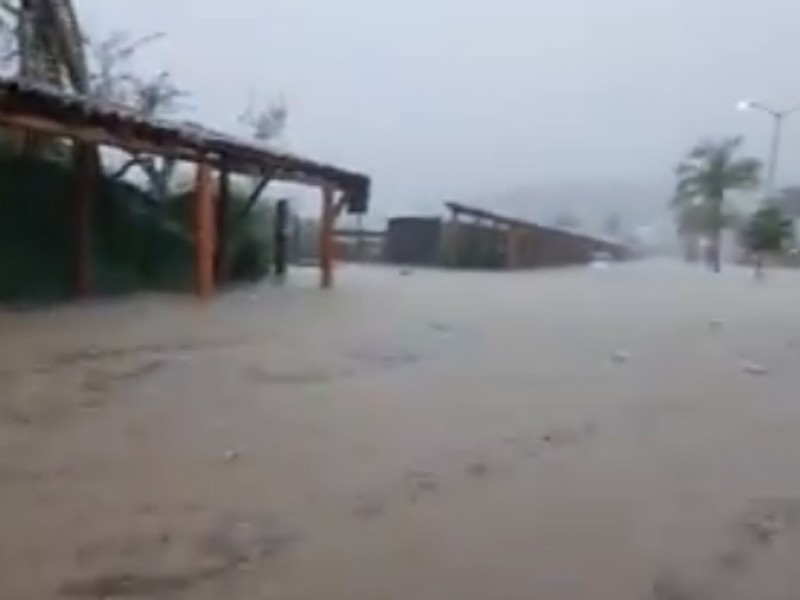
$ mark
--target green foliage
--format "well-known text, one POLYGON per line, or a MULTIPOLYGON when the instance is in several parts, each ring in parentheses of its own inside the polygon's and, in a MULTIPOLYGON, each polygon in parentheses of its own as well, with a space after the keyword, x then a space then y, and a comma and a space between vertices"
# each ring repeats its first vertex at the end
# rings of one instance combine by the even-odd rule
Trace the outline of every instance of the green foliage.
MULTIPOLYGON (((270 205, 255 207, 231 229, 229 236, 227 272, 231 281, 257 281, 268 275, 272 256, 272 210, 270 205)), ((234 195, 231 199, 234 214, 241 214, 235 209, 244 207, 245 196, 234 195)))
POLYGON ((69 262, 63 258, 71 254, 71 243, 65 226, 58 225, 70 223, 70 215, 63 192, 70 183, 63 168, 54 163, 42 162, 38 164, 22 160, 3 161, 0 171, 0 285, 0 297, 15 300, 18 293, 32 299, 45 299, 60 295, 60 291, 68 285, 71 272, 69 262))
POLYGON ((733 190, 747 190, 756 188, 760 179, 761 164, 757 159, 737 157, 742 144, 741 137, 699 142, 676 169, 677 184, 671 206, 676 216, 678 234, 687 239, 701 235, 708 235, 712 241, 710 263, 714 270, 720 270, 720 232, 731 224, 731 217, 726 212, 724 204, 726 192, 733 190))
MULTIPOLYGON (((37 158, 0 156, 0 300, 45 301, 67 298, 72 294, 75 257, 73 232, 75 221, 69 194, 74 188, 74 174, 67 163, 37 158)), ((159 202, 132 184, 103 177, 97 181, 93 197, 92 266, 94 292, 101 295, 123 293, 141 289, 189 290, 193 280, 193 249, 191 227, 190 194, 178 194, 159 202)), ((230 231, 229 280, 256 280, 267 273, 271 252, 271 232, 268 207, 257 206, 230 231)), ((240 194, 235 194, 231 201, 232 213, 238 214, 247 198, 240 194)))
MULTIPOLYGON (((232 186, 230 192, 227 234, 227 245, 226 260, 222 270, 230 282, 259 280, 268 274, 272 252, 272 209, 269 203, 249 203, 251 191, 243 186, 232 186)), ((191 205, 192 195, 189 190, 172 196, 165 205, 163 211, 165 219, 179 227, 185 227, 191 218, 191 205)))
MULTIPOLYGON (((29 157, 3 157, 0 161, 0 240, 0 299, 49 300, 67 297, 71 294, 75 257, 73 233, 75 221, 70 195, 75 186, 72 170, 67 163, 29 157)), ((133 185, 99 178, 96 183, 93 195, 92 266, 96 292, 102 294, 120 293, 142 288, 165 287, 182 288, 191 280, 191 242, 185 228, 162 219, 149 197, 133 185)))
POLYGON ((742 231, 742 243, 750 251, 760 253, 780 253, 790 245, 794 239, 794 230, 792 220, 787 218, 778 206, 768 205, 761 208, 752 215, 745 225, 742 231))
POLYGON ((717 141, 705 141, 695 146, 676 170, 677 181, 676 190, 671 205, 676 214, 676 219, 679 233, 702 233, 717 232, 730 224, 730 218, 723 205, 726 192, 732 190, 745 190, 754 189, 759 183, 761 164, 758 160, 750 158, 737 158, 736 154, 742 143, 741 138, 729 138, 717 141))
POLYGON ((673 207, 675 212, 676 226, 678 233, 683 236, 702 235, 713 231, 716 226, 725 229, 734 229, 741 223, 741 216, 732 210, 722 206, 720 215, 717 208, 713 202, 696 197, 692 202, 685 202, 673 207))
POLYGON ((773 201, 787 217, 794 219, 800 219, 800 186, 788 186, 779 191, 773 201))
POLYGON ((759 184, 761 167, 760 161, 752 158, 740 158, 736 156, 743 142, 742 138, 736 137, 719 140, 703 141, 694 147, 676 169, 677 183, 674 203, 680 204, 698 198, 713 202, 722 202, 726 191, 754 189, 759 184))

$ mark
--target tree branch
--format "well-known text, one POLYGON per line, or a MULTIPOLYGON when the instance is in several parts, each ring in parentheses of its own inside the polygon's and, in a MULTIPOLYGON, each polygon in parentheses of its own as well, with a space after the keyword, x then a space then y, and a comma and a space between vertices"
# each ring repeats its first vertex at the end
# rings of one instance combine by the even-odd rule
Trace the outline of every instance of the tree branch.
POLYGON ((118 170, 108 176, 112 180, 117 180, 122 178, 129 170, 135 166, 141 166, 142 157, 136 155, 124 163, 118 170))

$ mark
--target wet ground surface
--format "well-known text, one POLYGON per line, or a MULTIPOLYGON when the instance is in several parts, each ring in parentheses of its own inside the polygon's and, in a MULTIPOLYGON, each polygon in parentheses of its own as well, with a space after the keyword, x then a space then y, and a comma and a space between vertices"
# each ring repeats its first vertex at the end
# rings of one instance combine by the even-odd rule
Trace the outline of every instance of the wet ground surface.
POLYGON ((740 270, 715 276, 670 263, 642 263, 603 271, 577 270, 501 274, 345 268, 333 293, 318 292, 300 273, 289 287, 236 291, 205 307, 183 298, 149 296, 34 312, 0 313, 0 599, 28 600, 52 598, 418 600, 640 599, 673 600, 800 598, 800 468, 800 273, 778 272, 761 286, 740 270))

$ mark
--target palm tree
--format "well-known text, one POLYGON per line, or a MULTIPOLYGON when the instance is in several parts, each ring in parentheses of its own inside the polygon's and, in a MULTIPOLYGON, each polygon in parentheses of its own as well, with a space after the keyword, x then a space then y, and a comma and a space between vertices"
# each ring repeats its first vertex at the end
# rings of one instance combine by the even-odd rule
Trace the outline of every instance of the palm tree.
POLYGON ((684 258, 689 262, 695 262, 698 258, 699 242, 705 235, 708 228, 708 211, 704 203, 695 198, 681 197, 676 195, 673 199, 670 206, 675 216, 676 232, 680 241, 684 258))
POLYGON ((739 136, 718 140, 704 141, 696 145, 676 169, 676 175, 678 179, 674 204, 678 207, 685 207, 688 202, 706 208, 702 226, 709 239, 709 261, 712 269, 717 272, 721 269, 720 252, 721 231, 725 226, 724 200, 727 191, 753 189, 758 186, 761 167, 760 161, 752 158, 739 158, 737 154, 743 141, 739 136))
POLYGON ((669 206, 674 213, 677 234, 681 242, 685 259, 691 262, 698 261, 700 242, 708 237, 715 222, 721 223, 721 229, 739 230, 744 217, 730 207, 723 207, 721 215, 715 217, 712 203, 698 196, 683 196, 676 193, 669 206))

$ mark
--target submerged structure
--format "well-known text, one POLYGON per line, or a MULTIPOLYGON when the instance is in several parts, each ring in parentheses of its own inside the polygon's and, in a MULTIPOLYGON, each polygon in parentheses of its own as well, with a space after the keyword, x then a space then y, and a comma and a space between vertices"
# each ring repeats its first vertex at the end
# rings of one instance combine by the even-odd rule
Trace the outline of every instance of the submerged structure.
POLYGON ((385 258, 392 263, 423 265, 439 265, 457 268, 484 268, 507 269, 561 266, 586 263, 600 253, 616 260, 624 260, 632 256, 632 250, 622 243, 564 229, 546 226, 505 216, 489 211, 449 201, 445 206, 450 214, 449 219, 434 217, 399 217, 390 220, 386 231, 385 258))
POLYGON ((289 154, 279 153, 256 143, 235 138, 196 124, 144 118, 128 108, 97 102, 79 94, 65 93, 49 86, 16 79, 0 79, 0 127, 7 131, 70 141, 70 156, 74 168, 74 182, 69 195, 73 237, 74 292, 82 297, 92 293, 93 266, 91 258, 93 209, 92 197, 101 174, 95 151, 99 147, 118 148, 135 155, 148 155, 185 161, 195 165, 194 186, 191 199, 194 287, 198 297, 209 298, 220 278, 219 266, 226 251, 231 218, 230 201, 230 178, 233 173, 256 177, 259 182, 248 201, 251 207, 269 182, 281 181, 316 187, 321 191, 321 211, 319 233, 320 284, 324 287, 332 286, 336 218, 341 213, 363 214, 368 210, 370 179, 365 175, 289 154))

